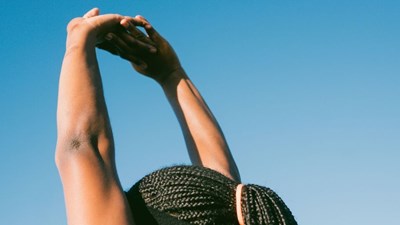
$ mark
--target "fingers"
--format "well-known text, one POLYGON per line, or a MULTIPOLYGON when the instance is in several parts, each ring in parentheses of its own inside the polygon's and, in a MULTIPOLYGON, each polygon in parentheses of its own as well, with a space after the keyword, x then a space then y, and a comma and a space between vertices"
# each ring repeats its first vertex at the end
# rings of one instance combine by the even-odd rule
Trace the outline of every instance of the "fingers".
POLYGON ((141 41, 152 45, 155 46, 155 44, 152 40, 148 38, 146 34, 145 34, 136 27, 137 26, 144 26, 144 24, 139 21, 135 21, 133 17, 133 21, 131 18, 124 18, 120 23, 129 33, 133 38, 141 41))
MULTIPOLYGON (((112 32, 117 32, 118 28, 120 27, 119 24, 120 22, 124 17, 120 15, 116 14, 103 14, 105 15, 100 15, 91 17, 84 19, 84 22, 90 25, 91 25, 92 29, 97 33, 97 36, 101 36, 107 33, 112 32)), ((96 15, 91 13, 90 13, 89 15, 96 15)))
POLYGON ((164 40, 163 39, 161 35, 159 35, 159 33, 152 27, 154 26, 150 25, 151 24, 145 26, 146 33, 149 35, 150 39, 157 43, 164 40))
POLYGON ((105 39, 112 42, 116 45, 122 50, 127 52, 131 52, 135 54, 140 53, 156 53, 157 49, 152 45, 144 42, 133 37, 129 34, 124 32, 122 32, 117 35, 110 33, 105 36, 105 39))
POLYGON ((118 49, 111 43, 107 41, 103 41, 103 42, 97 44, 96 47, 103 50, 107 51, 114 55, 119 55, 118 49))
MULTIPOLYGON (((118 36, 112 33, 110 33, 105 36, 105 38, 110 44, 114 46, 114 49, 116 49, 118 53, 117 54, 121 57, 130 61, 139 66, 142 66, 146 64, 135 55, 143 55, 143 54, 148 52, 148 45, 139 41, 134 39, 130 40, 129 45, 127 43, 126 38, 133 38, 127 34, 123 34, 127 37, 121 37, 121 35, 118 36)), ((108 50, 113 48, 108 47, 110 48, 105 50, 108 50)))
POLYGON ((133 18, 131 17, 127 17, 127 21, 128 20, 136 26, 140 26, 145 28, 146 32, 151 40, 157 43, 164 40, 163 39, 161 35, 160 35, 148 21, 147 19, 142 16, 138 15, 133 18))
POLYGON ((94 9, 85 14, 85 15, 89 21, 94 20, 98 28, 100 27, 104 30, 106 35, 102 35, 99 37, 104 37, 103 41, 99 42, 97 45, 98 48, 105 50, 113 54, 119 55, 120 57, 129 61, 133 64, 136 69, 145 70, 148 66, 146 62, 152 57, 152 54, 158 52, 157 45, 164 42, 155 42, 163 39, 154 29, 144 17, 138 16, 134 18, 128 17, 121 17, 118 15, 110 15, 94 16, 98 14, 98 10, 94 9), (114 28, 114 31, 104 29, 118 19, 119 28, 114 28), (138 29, 138 27, 144 27, 147 33, 152 36, 147 36, 145 33, 138 29))
POLYGON ((82 16, 84 17, 82 18, 88 18, 96 16, 98 16, 100 11, 99 10, 98 8, 94 8, 90 10, 82 16))
POLYGON ((147 64, 136 57, 125 52, 119 48, 114 44, 108 41, 107 41, 97 45, 95 45, 99 48, 109 52, 112 54, 117 55, 124 59, 129 61, 136 67, 141 69, 145 69, 147 68, 147 64))
POLYGON ((139 15, 135 17, 139 19, 139 20, 143 21, 147 24, 144 27, 146 31, 146 32, 153 41, 158 42, 163 41, 163 39, 162 37, 154 28, 145 18, 139 15))
POLYGON ((144 27, 145 27, 145 26, 150 24, 147 19, 140 15, 137 15, 133 18, 131 18, 133 22, 137 23, 137 25, 144 27))
POLYGON ((136 28, 136 25, 138 24, 132 24, 130 20, 126 18, 124 18, 120 23, 128 32, 132 34, 133 37, 137 39, 142 38, 145 36, 140 30, 136 28))

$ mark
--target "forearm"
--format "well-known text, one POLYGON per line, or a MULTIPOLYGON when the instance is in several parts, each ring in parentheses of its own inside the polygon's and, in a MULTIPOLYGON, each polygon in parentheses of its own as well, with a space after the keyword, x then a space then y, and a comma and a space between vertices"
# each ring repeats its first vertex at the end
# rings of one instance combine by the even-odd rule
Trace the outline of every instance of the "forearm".
POLYGON ((240 181, 240 178, 238 170, 223 134, 215 118, 197 89, 187 76, 183 70, 178 70, 167 80, 162 83, 163 89, 177 117, 182 129, 191 160, 194 164, 204 166, 218 171, 235 180, 240 181))

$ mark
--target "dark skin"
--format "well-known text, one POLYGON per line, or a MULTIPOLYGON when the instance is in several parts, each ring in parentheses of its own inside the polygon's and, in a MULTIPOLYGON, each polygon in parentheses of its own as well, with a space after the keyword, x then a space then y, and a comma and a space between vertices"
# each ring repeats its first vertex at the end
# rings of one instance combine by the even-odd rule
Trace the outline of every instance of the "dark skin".
POLYGON ((66 49, 60 76, 57 115, 57 142, 55 159, 63 186, 68 223, 70 225, 114 224, 129 225, 134 224, 130 209, 119 181, 115 165, 114 150, 114 144, 112 132, 102 88, 102 83, 96 55, 95 46, 105 34, 116 31, 123 16, 116 14, 99 15, 99 9, 92 9, 82 17, 78 17, 70 21, 67 28, 67 38, 66 49))
POLYGON ((104 37, 109 40, 98 46, 98 47, 129 61, 137 72, 153 79, 159 83, 161 83, 171 74, 175 71, 182 69, 180 62, 174 50, 167 40, 162 37, 144 17, 140 16, 133 17, 135 18, 129 17, 121 21, 121 25, 127 30, 114 33, 109 33, 104 37), (143 27, 146 31, 147 35, 140 31, 137 26, 143 27), (152 45, 156 49, 148 49, 147 45, 152 45), (146 43, 146 46, 140 43, 146 43))
POLYGON ((193 164, 213 169, 235 180, 240 181, 239 173, 222 132, 216 120, 198 91, 182 68, 178 58, 169 43, 155 31, 153 27, 142 17, 129 18, 116 14, 99 15, 99 9, 92 9, 83 16, 71 20, 67 28, 67 43, 60 76, 57 115, 57 142, 55 158, 63 187, 68 221, 68 225, 91 225, 95 224, 112 225, 116 224, 125 225, 134 225, 135 221, 119 180, 115 162, 115 152, 113 136, 102 86, 102 82, 95 49, 96 45, 128 60, 138 72, 155 80, 161 85, 175 113, 182 128, 189 154, 193 164), (143 26, 148 36, 143 34, 136 26, 143 26))
POLYGON ((110 49, 117 50, 119 55, 130 62, 135 70, 140 73, 155 80, 162 88, 174 111, 181 126, 191 160, 193 164, 210 168, 215 170, 235 180, 240 181, 239 173, 222 131, 208 106, 197 89, 183 69, 177 55, 167 40, 161 36, 147 20, 141 16, 137 16, 133 18, 127 17, 121 21, 121 25, 123 25, 127 32, 115 33, 110 33, 106 35, 110 49), (139 41, 153 45, 158 51, 152 51, 136 43, 139 41), (147 35, 141 32, 136 26, 143 27, 147 35))

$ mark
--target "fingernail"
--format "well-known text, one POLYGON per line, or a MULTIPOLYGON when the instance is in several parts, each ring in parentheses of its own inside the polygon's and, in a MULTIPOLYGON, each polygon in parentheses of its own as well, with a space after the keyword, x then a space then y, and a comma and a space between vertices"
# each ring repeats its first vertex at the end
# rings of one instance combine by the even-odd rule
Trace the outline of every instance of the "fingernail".
POLYGON ((121 21, 121 25, 126 28, 130 27, 129 26, 129 23, 125 20, 123 21, 121 21))

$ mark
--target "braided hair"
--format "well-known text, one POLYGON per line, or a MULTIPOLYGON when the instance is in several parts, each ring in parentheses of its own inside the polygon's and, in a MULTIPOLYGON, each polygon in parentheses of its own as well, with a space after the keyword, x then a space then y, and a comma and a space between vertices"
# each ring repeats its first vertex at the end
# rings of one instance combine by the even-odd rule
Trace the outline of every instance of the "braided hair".
MULTIPOLYGON (((162 169, 154 172, 144 177, 138 182, 126 193, 135 221, 139 224, 153 225, 154 224, 178 224, 211 225, 238 225, 236 213, 236 205, 235 193, 238 183, 213 170, 202 167, 194 166, 175 166, 162 169), (181 221, 186 223, 175 223, 171 222, 165 223, 155 219, 161 213, 165 214, 177 221, 181 221)), ((278 195, 268 188, 255 185, 246 185, 242 192, 242 197, 241 206, 245 221, 245 225, 297 225, 297 224, 290 211, 278 195)))

